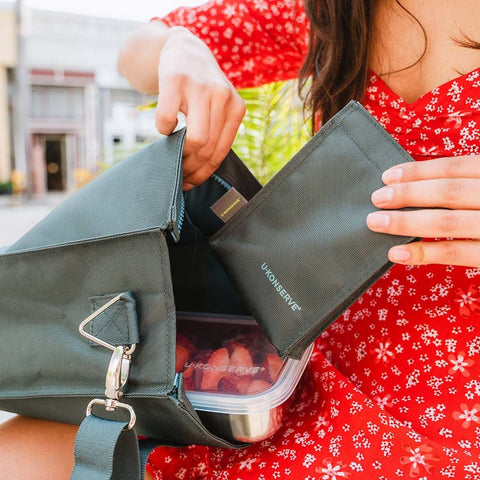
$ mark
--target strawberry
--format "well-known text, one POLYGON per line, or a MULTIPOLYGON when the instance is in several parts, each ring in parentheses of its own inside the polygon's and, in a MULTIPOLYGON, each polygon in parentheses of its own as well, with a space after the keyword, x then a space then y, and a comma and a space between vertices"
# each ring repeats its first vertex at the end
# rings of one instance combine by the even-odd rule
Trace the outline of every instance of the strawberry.
POLYGON ((258 393, 267 389, 271 387, 270 383, 266 382, 263 380, 261 380, 256 379, 251 382, 246 391, 246 394, 253 394, 258 393))
POLYGON ((176 343, 188 349, 192 354, 196 353, 196 349, 194 345, 190 340, 188 337, 181 333, 177 332, 176 343))
POLYGON ((218 382, 218 391, 220 392, 232 394, 245 394, 253 378, 249 375, 243 375, 241 376, 233 375, 222 377, 222 379, 218 382))
POLYGON ((193 377, 195 370, 195 366, 193 362, 190 362, 185 365, 188 365, 186 369, 184 370, 183 375, 184 379, 189 379, 193 377))
POLYGON ((268 341, 264 335, 258 327, 251 327, 246 330, 239 330, 235 336, 223 342, 223 346, 228 348, 230 355, 233 351, 234 347, 238 344, 242 344, 248 348, 252 357, 261 362, 265 353, 271 353, 276 352, 274 348, 268 341))
POLYGON ((237 388, 239 393, 244 395, 247 391, 252 381, 252 376, 250 375, 244 375, 237 377, 237 388))
POLYGON ((264 364, 269 376, 269 381, 273 384, 277 379, 279 373, 283 365, 283 362, 277 353, 270 353, 266 355, 264 364))
POLYGON ((192 377, 194 384, 195 388, 192 390, 197 390, 197 391, 201 389, 201 384, 203 373, 203 369, 201 366, 208 363, 211 356, 212 356, 213 352, 212 350, 203 350, 196 354, 192 361, 192 365, 189 366, 186 371, 191 371, 188 375, 192 377))
POLYGON ((236 376, 228 376, 221 378, 219 382, 218 383, 218 391, 223 393, 234 394, 238 394, 239 392, 237 386, 237 381, 236 376))
POLYGON ((184 386, 185 390, 191 391, 195 391, 195 385, 192 377, 186 378, 184 376, 184 386))
POLYGON ((228 375, 228 368, 230 365, 230 360, 228 350, 223 347, 214 351, 207 363, 210 368, 204 368, 200 384, 200 390, 217 390, 218 381, 227 375, 228 375))
POLYGON ((190 356, 190 351, 185 346, 178 344, 176 346, 176 372, 180 372, 184 370, 185 366, 185 365, 188 361, 190 356))
POLYGON ((249 351, 244 345, 238 343, 232 346, 233 348, 230 359, 230 366, 235 367, 234 372, 238 374, 248 374, 252 372, 253 366, 253 361, 249 351))

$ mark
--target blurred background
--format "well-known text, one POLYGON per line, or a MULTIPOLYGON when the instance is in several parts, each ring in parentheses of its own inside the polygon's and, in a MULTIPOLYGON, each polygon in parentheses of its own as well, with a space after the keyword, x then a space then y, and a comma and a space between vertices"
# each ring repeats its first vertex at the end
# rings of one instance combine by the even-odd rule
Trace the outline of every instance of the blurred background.
MULTIPOLYGON (((139 26, 180 6, 194 6, 202 4, 206 0, 137 0, 133 3, 110 0, 0 0, 0 250, 13 243, 45 216, 68 195, 80 188, 117 162, 159 137, 154 125, 154 95, 149 97, 132 90, 124 78, 117 73, 116 66, 119 49, 127 36, 139 26)), ((233 147, 261 182, 265 183, 294 155, 309 138, 309 127, 304 119, 295 81, 274 83, 240 91, 247 104, 247 112, 233 147)), ((0 412, 0 423, 9 417, 0 412)))
POLYGON ((154 110, 142 110, 137 107, 149 101, 147 97, 130 89, 128 83, 116 71, 117 52, 125 38, 136 28, 155 16, 162 16, 180 5, 199 5, 203 0, 137 0, 133 7, 130 2, 84 0, 80 2, 72 0, 24 0, 10 1, 0 0, 0 209, 0 246, 11 243, 68 193, 82 186, 116 161, 155 139, 154 110), (29 211, 5 208, 24 205, 27 200, 31 204, 29 211))
MULTIPOLYGON (((68 194, 83 186, 116 162, 154 140, 159 135, 154 126, 154 108, 141 108, 155 103, 155 96, 148 97, 132 90, 124 78, 117 73, 116 66, 119 48, 132 31, 155 16, 162 16, 177 7, 201 5, 206 0, 137 0, 134 4, 109 0, 61 0, 0 0, 0 248, 13 242, 35 224, 68 194)), ((277 83, 240 91, 247 103, 247 113, 233 147, 261 181, 265 183, 308 139, 308 129, 303 119, 301 105, 296 92, 296 85, 294 81, 277 83)))

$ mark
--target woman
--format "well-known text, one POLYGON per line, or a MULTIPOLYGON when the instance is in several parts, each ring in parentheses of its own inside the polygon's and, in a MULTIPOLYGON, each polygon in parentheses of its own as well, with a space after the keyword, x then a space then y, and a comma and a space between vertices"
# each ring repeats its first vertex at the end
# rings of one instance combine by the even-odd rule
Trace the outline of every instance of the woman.
MULTIPOLYGON (((383 210, 365 219, 372 230, 418 237, 452 239, 420 242, 391 249, 388 257, 397 264, 336 321, 316 342, 316 349, 284 427, 273 438, 241 451, 197 447, 156 449, 147 468, 154 479, 271 479, 275 478, 324 479, 480 478, 480 332, 479 328, 480 220, 480 38, 475 36, 480 29, 480 2, 439 0, 435 2, 352 0, 305 0, 305 12, 302 0, 217 0, 198 8, 180 9, 139 29, 126 42, 119 56, 119 71, 141 92, 159 92, 156 123, 159 132, 168 134, 175 128, 177 111, 186 113, 187 135, 183 168, 186 190, 201 183, 217 168, 232 144, 246 107, 233 88, 299 76, 302 84, 311 73, 314 80, 305 102, 320 123, 325 121, 349 100, 357 97, 418 162, 389 169, 383 176, 386 187, 372 193, 372 204, 383 210), (425 207, 416 211, 396 211, 405 206, 425 207)), ((71 467, 71 449, 75 427, 17 418, 0 428, 0 470, 5 478, 66 478, 71 467)))

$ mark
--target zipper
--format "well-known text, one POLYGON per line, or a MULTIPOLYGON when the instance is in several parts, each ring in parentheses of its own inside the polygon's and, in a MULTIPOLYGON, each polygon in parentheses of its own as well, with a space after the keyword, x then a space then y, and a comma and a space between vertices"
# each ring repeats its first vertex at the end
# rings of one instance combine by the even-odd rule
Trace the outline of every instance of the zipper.
POLYGON ((185 200, 183 192, 180 199, 180 204, 177 215, 177 207, 174 203, 170 208, 169 218, 170 218, 167 226, 170 230, 175 242, 177 242, 180 240, 180 236, 185 214, 185 200))
MULTIPOLYGON (((175 242, 179 242, 185 215, 185 196, 183 192, 178 193, 179 181, 179 169, 177 166, 177 179, 173 194, 172 195, 172 204, 170 209, 168 226, 175 241, 175 242), (181 197, 179 202, 178 201, 177 196, 181 197), (178 203, 179 205, 177 209, 178 203)), ((227 191, 233 187, 218 174, 214 173, 210 176, 227 191)))
POLYGON ((173 396, 174 398, 178 399, 178 395, 180 384, 180 374, 176 372, 175 376, 172 390, 171 391, 169 394, 169 396, 173 396))
MULTIPOLYGON (((96 397, 105 398, 105 390, 101 390, 91 393, 78 392, 64 393, 46 393, 32 394, 17 396, 19 395, 11 396, 0 396, 0 405, 2 401, 7 401, 19 399, 29 399, 52 398, 85 398, 96 397)), ((150 392, 131 393, 127 392, 124 394, 122 398, 166 398, 174 394, 178 393, 179 379, 175 378, 172 390, 166 393, 150 392)))
POLYGON ((212 176, 213 179, 227 190, 229 190, 233 187, 232 186, 216 173, 213 173, 212 176))
POLYGON ((183 221, 185 208, 184 203, 184 195, 182 191, 180 183, 182 164, 182 157, 180 152, 180 154, 176 164, 175 177, 170 204, 169 219, 167 226, 170 230, 175 242, 179 242, 180 238, 181 229, 183 221))

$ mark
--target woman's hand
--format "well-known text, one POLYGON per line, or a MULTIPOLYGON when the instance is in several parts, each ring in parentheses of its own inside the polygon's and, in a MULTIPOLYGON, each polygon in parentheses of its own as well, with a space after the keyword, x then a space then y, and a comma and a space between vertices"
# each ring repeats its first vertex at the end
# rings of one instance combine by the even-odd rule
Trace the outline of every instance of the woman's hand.
POLYGON ((384 172, 382 178, 386 186, 372 193, 372 202, 378 208, 392 210, 405 207, 425 207, 425 209, 412 211, 385 211, 370 213, 367 218, 367 225, 372 231, 408 236, 432 238, 439 237, 453 239, 434 242, 417 242, 391 248, 388 254, 389 259, 394 262, 404 264, 447 264, 480 267, 480 155, 468 155, 401 164, 384 172))
POLYGON ((185 190, 190 189, 206 180, 219 166, 230 149, 245 112, 245 104, 221 70, 209 48, 199 39, 182 27, 172 27, 169 32, 160 55, 158 67, 158 105, 156 111, 156 126, 159 132, 166 135, 172 133, 177 123, 177 112, 183 112, 186 117, 187 133, 184 150, 183 173, 185 190))

